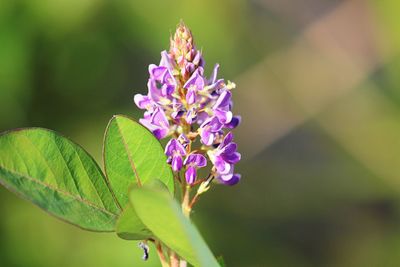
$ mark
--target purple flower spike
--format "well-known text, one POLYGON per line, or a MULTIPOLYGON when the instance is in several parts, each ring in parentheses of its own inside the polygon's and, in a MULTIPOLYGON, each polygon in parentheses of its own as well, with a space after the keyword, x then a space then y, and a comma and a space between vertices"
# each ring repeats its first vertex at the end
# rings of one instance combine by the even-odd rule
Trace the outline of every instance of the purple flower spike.
POLYGON ((183 166, 183 161, 182 157, 186 155, 186 151, 183 145, 176 139, 171 139, 166 146, 165 150, 165 154, 169 157, 168 158, 167 162, 171 164, 173 170, 176 171, 180 171, 183 166))
MULTIPOLYGON (((174 172, 178 172, 185 166, 185 177, 188 184, 194 185, 197 178, 198 168, 205 167, 209 159, 212 163, 210 175, 223 184, 230 185, 237 184, 242 177, 234 172, 235 164, 241 160, 241 154, 237 152, 237 145, 233 141, 231 130, 237 127, 241 121, 241 117, 232 112, 233 107, 232 94, 235 84, 218 77, 219 63, 215 65, 209 77, 204 76, 205 62, 201 51, 197 50, 191 30, 181 21, 170 40, 170 48, 161 52, 161 59, 158 65, 150 64, 148 69, 149 75, 147 86, 148 91, 145 95, 138 94, 134 96, 134 101, 137 106, 144 111, 144 115, 140 122, 152 132, 156 138, 161 139, 169 136, 173 136, 166 146, 165 152, 174 172), (201 154, 192 153, 201 150, 201 154)), ((199 185, 208 188, 209 183, 203 183, 199 185)))
POLYGON ((207 161, 205 157, 203 155, 194 153, 195 154, 190 154, 186 159, 184 163, 185 166, 187 166, 187 169, 185 173, 185 177, 188 184, 192 185, 195 181, 197 177, 197 168, 205 167, 207 165, 207 161))

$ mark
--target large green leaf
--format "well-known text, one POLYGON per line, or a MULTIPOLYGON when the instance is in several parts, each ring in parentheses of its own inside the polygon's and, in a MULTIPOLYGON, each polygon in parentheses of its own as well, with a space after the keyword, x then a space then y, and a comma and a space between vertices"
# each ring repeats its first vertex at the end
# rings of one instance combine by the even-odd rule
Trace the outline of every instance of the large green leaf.
POLYGON ((0 135, 0 183, 10 190, 59 218, 87 230, 100 231, 113 231, 120 211, 100 169, 91 156, 79 146, 53 131, 37 128, 27 128, 4 133, 0 135))
POLYGON ((128 202, 128 188, 133 185, 142 185, 157 178, 164 183, 172 193, 174 189, 174 184, 172 170, 166 162, 166 157, 162 147, 158 140, 144 127, 130 118, 120 115, 113 117, 110 121, 106 131, 104 143, 104 163, 106 175, 121 207, 125 207, 128 202))
POLYGON ((173 197, 165 190, 147 186, 133 189, 129 194, 132 206, 141 220, 152 232, 155 236, 191 264, 195 266, 202 266, 211 267, 219 265, 198 231, 188 218, 184 216, 179 205, 173 197))
POLYGON ((151 232, 143 223, 137 215, 135 211, 129 202, 125 209, 121 214, 117 222, 116 227, 116 232, 119 237, 123 239, 130 240, 142 240, 147 239, 153 236, 151 232))

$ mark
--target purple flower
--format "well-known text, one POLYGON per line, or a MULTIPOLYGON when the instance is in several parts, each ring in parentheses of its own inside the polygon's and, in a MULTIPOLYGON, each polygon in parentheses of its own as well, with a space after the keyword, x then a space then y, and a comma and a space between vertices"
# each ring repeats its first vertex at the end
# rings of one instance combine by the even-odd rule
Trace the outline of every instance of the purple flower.
POLYGON ((167 118, 162 108, 157 107, 154 111, 153 113, 149 114, 150 113, 145 113, 144 119, 139 120, 141 124, 142 124, 150 130, 156 137, 156 138, 161 139, 167 136, 169 132, 169 128, 170 126, 167 118))
POLYGON ((197 91, 202 90, 203 90, 205 84, 203 76, 203 67, 198 67, 200 68, 196 69, 192 75, 183 87, 187 89, 186 98, 187 103, 190 105, 194 104, 196 101, 197 95, 197 91))
POLYGON ((163 66, 157 66, 152 63, 149 67, 150 78, 148 82, 149 95, 154 102, 162 103, 167 100, 171 100, 171 94, 175 91, 176 85, 176 81, 171 72, 167 67, 163 66))
POLYGON ((207 166, 207 161, 205 157, 203 155, 194 153, 192 154, 191 154, 185 159, 184 164, 186 167, 185 177, 188 184, 192 185, 195 181, 197 177, 197 169, 203 167, 207 166))
POLYGON ((232 119, 233 115, 231 111, 230 112, 231 96, 231 92, 227 90, 224 90, 220 95, 217 100, 214 106, 213 107, 214 114, 217 116, 221 123, 226 124, 230 123, 232 119))
POLYGON ((186 121, 187 123, 191 124, 197 119, 197 115, 196 110, 195 108, 192 108, 188 110, 186 116, 186 121))
POLYGON ((190 142, 190 141, 185 134, 180 134, 178 137, 178 141, 182 144, 185 149, 186 149, 190 142))
POLYGON ((240 180, 240 174, 234 174, 234 164, 240 161, 241 157, 240 153, 237 152, 237 147, 236 143, 232 142, 233 140, 233 135, 230 131, 225 137, 219 146, 213 151, 209 152, 210 158, 216 169, 217 173, 217 179, 221 181, 221 182, 225 184, 232 185, 236 183, 240 180))
POLYGON ((183 156, 187 155, 186 154, 186 151, 183 145, 176 139, 171 139, 166 146, 165 150, 165 154, 169 157, 168 158, 167 162, 171 164, 174 171, 180 171, 183 166, 183 156))
POLYGON ((217 180, 226 185, 230 185, 231 186, 236 184, 240 181, 241 177, 241 175, 239 174, 233 174, 233 171, 232 169, 232 173, 226 174, 227 175, 222 175, 222 174, 217 177, 217 180))
POLYGON ((223 125, 222 124, 216 116, 206 119, 200 127, 200 131, 201 141, 203 144, 208 146, 212 145, 215 139, 216 135, 221 129, 223 125))
POLYGON ((144 95, 138 94, 137 93, 134 97, 134 101, 137 106, 141 109, 143 109, 152 110, 155 105, 155 104, 150 98, 150 97, 144 95))
POLYGON ((168 53, 168 52, 164 50, 164 51, 161 52, 161 60, 159 66, 167 67, 170 71, 173 71, 174 69, 175 63, 172 58, 168 53))
POLYGON ((241 116, 233 116, 231 121, 227 124, 224 126, 230 129, 234 129, 235 128, 239 125, 240 125, 241 121, 241 116))

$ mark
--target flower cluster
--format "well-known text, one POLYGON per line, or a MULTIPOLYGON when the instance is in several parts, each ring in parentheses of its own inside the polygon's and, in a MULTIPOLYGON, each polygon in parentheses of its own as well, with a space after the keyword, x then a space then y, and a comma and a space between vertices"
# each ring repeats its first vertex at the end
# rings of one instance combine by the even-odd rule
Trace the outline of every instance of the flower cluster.
POLYGON ((237 146, 233 141, 232 129, 239 125, 241 118, 232 114, 232 95, 231 91, 236 85, 217 78, 219 64, 215 66, 209 79, 204 77, 204 60, 200 51, 195 48, 191 31, 181 22, 170 42, 170 51, 161 51, 161 60, 159 65, 150 64, 149 69, 150 77, 147 84, 148 90, 148 95, 137 94, 134 98, 136 105, 141 109, 145 110, 144 115, 140 122, 151 131, 159 139, 171 137, 165 149, 168 161, 176 173, 184 168, 186 181, 189 185, 193 185, 197 178, 197 170, 207 166, 207 157, 212 164, 211 175, 223 184, 232 185, 238 183, 241 175, 234 173, 234 165, 239 161, 241 156, 237 151, 237 146), (197 149, 193 149, 196 144, 199 144, 197 149), (196 142, 198 138, 200 143, 196 142))

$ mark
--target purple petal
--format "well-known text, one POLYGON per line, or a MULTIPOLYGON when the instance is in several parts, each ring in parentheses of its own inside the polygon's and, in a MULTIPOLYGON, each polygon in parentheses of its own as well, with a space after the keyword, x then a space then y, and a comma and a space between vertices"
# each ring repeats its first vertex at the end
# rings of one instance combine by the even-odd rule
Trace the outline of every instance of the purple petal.
POLYGON ((161 108, 157 108, 154 112, 152 117, 151 119, 151 123, 160 127, 164 129, 169 129, 169 123, 167 118, 164 112, 161 108))
POLYGON ((237 144, 232 142, 230 143, 224 147, 222 152, 225 154, 231 154, 236 152, 237 148, 237 144))
POLYGON ((197 115, 195 110, 196 109, 192 108, 187 112, 186 117, 186 119, 187 123, 191 124, 197 119, 197 115))
POLYGON ((233 115, 231 111, 227 111, 220 109, 216 109, 215 108, 214 113, 218 118, 219 120, 222 124, 226 124, 229 123, 232 119, 233 115))
POLYGON ((163 80, 165 75, 168 70, 166 67, 162 66, 157 66, 153 64, 150 64, 149 67, 149 71, 151 79, 156 79, 154 80, 162 81, 163 80))
POLYGON ((186 151, 184 147, 180 142, 176 141, 175 150, 177 152, 182 156, 186 155, 186 151))
POLYGON ((209 115, 205 112, 201 112, 197 114, 197 123, 199 124, 203 124, 209 117, 209 115))
POLYGON ((185 67, 185 71, 190 74, 191 73, 193 73, 196 67, 195 64, 191 63, 187 63, 185 67))
POLYGON ((190 141, 185 134, 183 134, 183 133, 179 135, 178 140, 185 148, 190 142, 190 141))
POLYGON ((212 84, 211 85, 210 84, 208 88, 212 90, 217 90, 218 92, 220 88, 223 88, 224 80, 225 79, 220 79, 218 80, 212 84))
POLYGON ((152 131, 152 132, 155 137, 160 140, 161 139, 162 139, 168 135, 169 131, 166 129, 159 128, 152 131))
POLYGON ((213 108, 228 107, 231 101, 231 92, 227 90, 224 90, 218 98, 213 108))
POLYGON ((205 145, 210 146, 214 142, 215 134, 210 132, 209 130, 203 130, 200 135, 201 135, 201 142, 205 145))
POLYGON ((190 184, 190 185, 194 183, 197 177, 197 175, 196 168, 192 166, 188 168, 185 173, 185 177, 188 184, 190 184))
POLYGON ((152 103, 151 99, 147 96, 139 94, 136 94, 134 97, 134 101, 137 106, 141 109, 146 109, 148 105, 151 105, 152 103))
POLYGON ((230 132, 224 137, 222 144, 221 143, 222 147, 228 146, 227 145, 232 142, 233 138, 233 134, 234 133, 230 132))
POLYGON ((161 52, 161 60, 159 65, 162 66, 167 67, 171 72, 174 68, 173 65, 172 60, 168 54, 168 52, 164 50, 164 51, 161 52))
POLYGON ((156 81, 153 79, 149 79, 147 85, 149 93, 150 98, 155 102, 158 102, 160 100, 161 96, 161 92, 157 87, 156 81))
POLYGON ((220 182, 226 185, 232 186, 236 184, 240 181, 241 177, 241 175, 239 174, 230 174, 228 175, 222 175, 217 178, 220 182))
POLYGON ((171 161, 172 169, 175 171, 179 171, 182 167, 183 166, 182 157, 178 155, 174 155, 172 158, 172 163, 171 161))
POLYGON ((185 160, 184 165, 190 165, 190 164, 197 167, 204 167, 207 165, 207 161, 205 157, 201 154, 193 153, 194 154, 190 154, 185 160))
POLYGON ((154 125, 149 121, 151 120, 144 118, 146 119, 139 119, 139 122, 148 129, 153 132, 154 130, 158 129, 158 127, 154 125))
POLYGON ((169 156, 168 157, 172 156, 175 149, 176 139, 170 139, 165 148, 165 155, 169 156))
POLYGON ((231 164, 235 164, 240 161, 241 157, 241 154, 237 152, 233 152, 235 153, 227 154, 222 154, 221 156, 224 160, 225 161, 231 164))
POLYGON ((195 71, 189 79, 185 84, 184 87, 185 89, 189 89, 191 87, 195 87, 196 90, 201 90, 204 88, 205 82, 204 84, 204 79, 201 74, 203 70, 200 66, 199 68, 195 70, 195 71))
POLYGON ((209 81, 210 84, 214 84, 216 82, 219 66, 219 64, 215 64, 214 68, 209 81))
POLYGON ((193 60, 193 64, 200 66, 202 66, 202 64, 201 64, 203 60, 200 51, 197 51, 195 56, 193 60))
POLYGON ((215 133, 216 132, 217 132, 221 129, 223 125, 222 124, 217 117, 213 117, 210 121, 209 124, 210 126, 210 130, 215 133))
POLYGON ((196 154, 196 158, 195 160, 197 167, 205 167, 207 165, 207 161, 205 157, 204 156, 200 154, 196 154))
POLYGON ((224 125, 228 128, 233 129, 237 127, 241 122, 241 116, 233 116, 231 120, 228 124, 224 125))
POLYGON ((179 120, 182 116, 184 113, 184 111, 182 110, 178 110, 180 111, 174 111, 171 113, 171 117, 176 120, 179 120))
POLYGON ((190 87, 187 92, 186 96, 186 100, 189 105, 191 105, 195 103, 196 101, 196 90, 192 87, 190 87))
POLYGON ((214 164, 216 168, 218 173, 221 174, 226 174, 230 173, 232 169, 232 165, 223 160, 222 158, 218 156, 215 161, 214 164))

